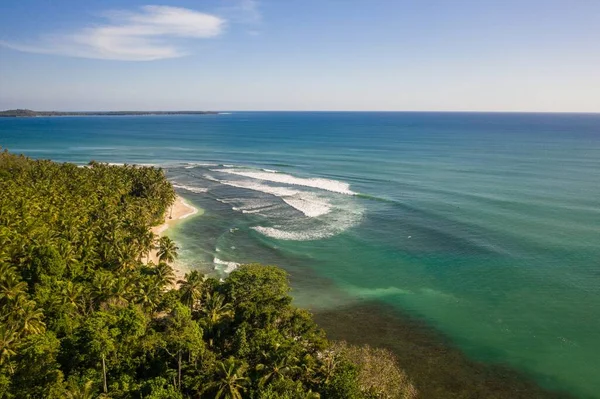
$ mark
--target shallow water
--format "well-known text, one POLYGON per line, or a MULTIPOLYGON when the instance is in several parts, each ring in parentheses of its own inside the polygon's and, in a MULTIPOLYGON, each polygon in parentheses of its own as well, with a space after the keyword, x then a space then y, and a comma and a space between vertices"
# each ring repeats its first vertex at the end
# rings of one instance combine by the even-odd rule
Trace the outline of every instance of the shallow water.
POLYGON ((32 157, 86 163, 91 159, 108 162, 154 164, 164 166, 179 192, 206 213, 182 224, 170 233, 179 241, 185 266, 224 275, 241 263, 254 261, 281 265, 291 273, 296 302, 321 314, 342 314, 347 308, 373 302, 386 311, 408 315, 440 332, 472 360, 512 367, 551 389, 565 390, 580 397, 600 397, 600 185, 600 115, 415 113, 233 113, 229 115, 0 119, 0 146, 32 157))

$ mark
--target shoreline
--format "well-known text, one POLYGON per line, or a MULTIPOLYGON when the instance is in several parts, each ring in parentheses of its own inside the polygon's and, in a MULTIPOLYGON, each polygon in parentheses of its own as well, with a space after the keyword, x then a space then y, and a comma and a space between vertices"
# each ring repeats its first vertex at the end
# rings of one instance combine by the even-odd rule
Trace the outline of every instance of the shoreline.
MULTIPOLYGON (((204 213, 197 208, 188 203, 184 198, 179 195, 178 194, 172 206, 166 211, 162 225, 153 226, 150 230, 158 237, 161 237, 168 229, 176 225, 186 219, 192 216, 204 213)), ((184 278, 185 273, 190 271, 183 268, 176 261, 170 265, 173 269, 177 280, 184 278)), ((148 257, 147 264, 151 261, 155 264, 158 264, 158 258, 157 254, 158 250, 157 249, 150 252, 148 257)))

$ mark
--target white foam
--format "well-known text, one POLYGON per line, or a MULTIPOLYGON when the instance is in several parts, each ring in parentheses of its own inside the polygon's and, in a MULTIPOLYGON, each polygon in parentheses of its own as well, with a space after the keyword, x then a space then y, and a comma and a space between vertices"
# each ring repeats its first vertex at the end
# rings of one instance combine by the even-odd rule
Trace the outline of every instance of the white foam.
POLYGON ((282 208, 279 204, 273 204, 265 206, 256 208, 245 209, 239 208, 235 209, 233 210, 240 211, 245 214, 249 214, 262 213, 263 215, 268 212, 272 215, 272 211, 282 208))
POLYGON ((286 187, 270 186, 254 182, 234 181, 221 180, 222 184, 245 189, 262 192, 268 194, 281 198, 285 203, 299 211, 308 217, 317 217, 329 213, 332 207, 327 200, 319 198, 315 194, 291 189, 286 187))
POLYGON ((228 185, 233 187, 257 191, 272 195, 279 197, 288 196, 293 196, 299 193, 297 190, 289 189, 291 188, 272 186, 264 185, 259 183, 239 181, 220 180, 220 184, 228 185))
POLYGON ((316 197, 308 194, 304 194, 305 196, 286 197, 282 198, 284 202, 303 213, 306 217, 316 217, 327 214, 331 211, 331 205, 327 201, 323 201, 316 199, 316 197))
POLYGON ((270 210, 278 207, 278 204, 266 200, 260 199, 247 199, 238 198, 228 201, 231 203, 242 204, 242 205, 231 208, 235 211, 240 211, 243 213, 255 213, 270 210))
MULTIPOLYGON (((242 213, 247 214, 251 214, 263 212, 266 209, 264 208, 260 208, 256 209, 250 210, 241 209, 241 211, 242 213)), ((239 211, 240 209, 238 208, 233 208, 233 210, 239 211)))
POLYGON ((208 180, 216 182, 220 182, 219 180, 212 176, 207 174, 204 174, 203 177, 204 178, 208 180))
POLYGON ((357 194, 349 189, 349 184, 344 182, 321 178, 301 178, 282 173, 277 173, 260 171, 255 171, 240 169, 213 169, 211 171, 231 174, 259 180, 298 186, 303 186, 349 195, 353 195, 357 194))
POLYGON ((330 237, 335 234, 322 231, 286 231, 278 228, 270 227, 256 226, 251 228, 252 229, 268 237, 280 240, 299 241, 306 241, 317 240, 326 238, 330 237))
POLYGON ((224 266, 224 268, 220 270, 224 271, 223 272, 228 274, 232 272, 237 269, 240 265, 240 263, 228 261, 224 261, 216 257, 215 257, 213 261, 215 265, 215 269, 217 269, 219 265, 220 266, 224 266))
POLYGON ((270 226, 254 226, 252 229, 266 236, 280 240, 306 241, 323 239, 334 236, 341 233, 358 224, 362 220, 363 212, 362 208, 346 203, 332 207, 331 211, 319 218, 308 218, 296 220, 292 223, 281 224, 270 226))
POLYGON ((269 169, 263 168, 262 171, 270 173, 278 173, 278 171, 276 170, 269 169))
POLYGON ((127 166, 146 167, 157 167, 158 165, 159 164, 151 163, 118 163, 108 162, 110 163, 106 163, 110 166, 123 166, 127 165, 127 166))
POLYGON ((188 165, 183 168, 188 169, 189 169, 197 167, 213 167, 218 166, 218 164, 212 163, 196 163, 190 162, 185 165, 188 165))
POLYGON ((191 192, 198 193, 204 193, 208 191, 208 189, 206 188, 197 187, 180 184, 178 184, 172 183, 173 187, 183 189, 191 192))

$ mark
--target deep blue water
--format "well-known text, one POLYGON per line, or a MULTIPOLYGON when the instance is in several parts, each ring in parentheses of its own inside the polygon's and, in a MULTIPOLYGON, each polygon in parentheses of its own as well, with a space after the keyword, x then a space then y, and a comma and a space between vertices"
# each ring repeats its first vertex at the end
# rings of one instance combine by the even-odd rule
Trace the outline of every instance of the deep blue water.
POLYGON ((225 275, 239 263, 255 261, 281 265, 291 273, 296 303, 317 310, 334 310, 365 301, 376 301, 412 315, 440 331, 474 360, 507 365, 530 375, 546 387, 566 390, 578 396, 600 397, 600 155, 600 115, 548 114, 384 113, 235 113, 225 115, 0 119, 0 146, 32 157, 80 163, 91 161, 162 165, 181 194, 206 212, 178 226, 172 233, 182 248, 181 266, 225 275))

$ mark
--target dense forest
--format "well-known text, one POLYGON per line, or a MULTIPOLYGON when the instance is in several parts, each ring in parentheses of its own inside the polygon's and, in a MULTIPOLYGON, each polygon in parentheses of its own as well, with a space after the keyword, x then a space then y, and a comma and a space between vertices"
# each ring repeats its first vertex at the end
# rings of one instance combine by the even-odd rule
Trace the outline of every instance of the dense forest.
POLYGON ((177 256, 177 247, 168 237, 156 238, 149 229, 160 222, 177 195, 161 170, 152 167, 114 166, 93 162, 85 167, 42 160, 33 160, 4 151, 0 156, 0 398, 258 398, 262 399, 339 398, 415 398, 418 394, 406 375, 399 369, 393 356, 386 350, 329 342, 307 311, 292 306, 286 272, 274 266, 244 265, 223 281, 193 272, 176 282, 171 264, 177 256), (158 250, 160 263, 145 262, 150 251, 158 250))

